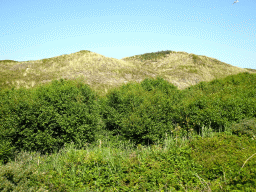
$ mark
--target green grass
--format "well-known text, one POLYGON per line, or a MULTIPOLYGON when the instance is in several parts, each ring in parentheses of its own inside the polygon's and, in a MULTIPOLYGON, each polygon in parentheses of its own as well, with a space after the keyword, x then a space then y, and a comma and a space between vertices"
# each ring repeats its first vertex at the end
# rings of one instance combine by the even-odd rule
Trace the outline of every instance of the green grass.
POLYGON ((22 152, 17 155, 15 160, 7 164, 0 167, 1 171, 0 178, 0 189, 4 191, 24 191, 28 190, 55 191, 162 191, 227 191, 231 190, 252 191, 256 190, 255 186, 256 182, 255 156, 250 159, 248 158, 255 152, 256 146, 255 140, 228 134, 222 134, 211 132, 211 136, 199 137, 197 136, 190 139, 179 137, 167 137, 162 144, 157 144, 149 146, 135 146, 131 143, 126 143, 116 140, 116 143, 111 139, 106 136, 96 144, 92 146, 88 146, 83 149, 76 149, 72 143, 61 150, 60 152, 46 155, 41 155, 37 153, 22 152))

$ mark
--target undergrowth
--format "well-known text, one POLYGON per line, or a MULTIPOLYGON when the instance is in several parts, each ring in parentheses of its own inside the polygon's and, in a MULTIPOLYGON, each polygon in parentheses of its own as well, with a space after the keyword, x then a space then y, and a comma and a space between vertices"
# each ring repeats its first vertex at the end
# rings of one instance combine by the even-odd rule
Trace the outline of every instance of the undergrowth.
POLYGON ((256 75, 244 73, 213 81, 208 83, 202 82, 197 85, 181 90, 161 78, 151 79, 146 79, 140 83, 129 83, 113 90, 105 96, 99 96, 88 86, 81 82, 61 79, 33 89, 17 88, 0 90, 0 99, 0 190, 5 191, 172 191, 228 191, 232 190, 249 191, 255 191, 256 128, 256 75))

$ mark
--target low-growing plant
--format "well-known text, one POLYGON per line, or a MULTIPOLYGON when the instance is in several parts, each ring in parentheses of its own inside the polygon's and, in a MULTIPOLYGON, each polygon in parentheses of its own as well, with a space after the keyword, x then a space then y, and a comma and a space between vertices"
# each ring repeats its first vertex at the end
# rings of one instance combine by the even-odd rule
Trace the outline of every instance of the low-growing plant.
POLYGON ((199 164, 203 166, 199 173, 203 179, 211 181, 212 185, 212 190, 216 189, 220 190, 220 185, 223 190, 241 190, 245 191, 249 189, 251 190, 255 190, 256 179, 256 168, 255 157, 251 156, 251 155, 255 153, 256 147, 256 143, 253 139, 248 139, 245 137, 239 137, 235 135, 227 135, 223 133, 219 133, 213 137, 205 138, 198 138, 193 140, 188 144, 192 147, 192 151, 191 155, 195 161, 199 164), (247 161, 250 156, 252 157, 249 161, 247 161))
POLYGON ((87 146, 86 148, 77 150, 73 143, 67 145, 57 153, 42 155, 35 153, 21 152, 16 156, 16 160, 0 166, 0 189, 4 191, 105 191, 129 191, 133 190, 138 191, 228 191, 232 190, 255 191, 255 154, 256 144, 254 140, 248 140, 248 137, 239 137, 235 135, 228 135, 219 133, 212 137, 195 137, 191 140, 181 137, 166 136, 164 144, 157 144, 149 146, 139 145, 136 147, 127 143, 112 146, 112 141, 104 139, 98 142, 98 146, 87 146))
POLYGON ((156 60, 160 59, 173 52, 174 51, 170 51, 169 50, 165 51, 161 51, 149 53, 144 54, 140 55, 136 55, 135 57, 137 57, 142 61, 149 60, 158 61, 156 60))
POLYGON ((194 163, 190 156, 191 150, 184 145, 182 146, 166 145, 164 148, 160 145, 155 145, 148 147, 142 147, 137 149, 131 148, 124 148, 121 146, 114 148, 105 144, 100 147, 89 148, 82 150, 77 150, 73 144, 66 146, 57 153, 50 155, 38 156, 36 154, 23 152, 18 155, 16 161, 9 163, 3 167, 3 171, 0 175, 0 179, 4 182, 0 184, 3 189, 7 189, 7 183, 12 183, 15 179, 15 184, 8 188, 11 190, 18 190, 17 186, 23 187, 19 189, 35 190, 38 189, 52 191, 96 191, 131 190, 148 191, 175 190, 192 189, 196 187, 200 188, 201 184, 195 173, 200 171, 200 165, 194 163), (12 177, 7 177, 7 171, 12 177))
POLYGON ((36 191, 45 192, 47 191, 44 186, 40 179, 40 174, 44 174, 43 173, 39 173, 37 169, 38 168, 36 164, 32 162, 34 156, 32 154, 25 152, 21 152, 23 153, 19 153, 16 157, 16 161, 9 162, 5 165, 0 165, 0 191, 36 191))
POLYGON ((234 123, 231 125, 230 126, 233 134, 240 136, 244 136, 243 135, 250 137, 248 138, 254 138, 256 135, 256 118, 250 118, 252 119, 245 118, 247 119, 244 119, 238 123, 234 123))

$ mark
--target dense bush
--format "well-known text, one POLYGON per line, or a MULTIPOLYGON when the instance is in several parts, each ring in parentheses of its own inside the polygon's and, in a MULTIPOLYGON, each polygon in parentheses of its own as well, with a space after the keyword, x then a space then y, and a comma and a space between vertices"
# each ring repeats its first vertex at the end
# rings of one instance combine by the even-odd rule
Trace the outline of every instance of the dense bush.
POLYGON ((229 77, 219 80, 215 80, 209 83, 203 82, 182 91, 184 97, 180 103, 178 104, 181 116, 180 122, 184 128, 186 122, 190 127, 192 127, 200 132, 203 125, 207 126, 211 126, 215 131, 224 131, 231 123, 238 122, 247 117, 250 118, 256 117, 256 86, 255 88, 256 80, 256 75, 254 74, 243 73, 237 75, 227 76, 229 77))
POLYGON ((250 138, 254 138, 254 136, 256 140, 256 118, 249 119, 247 118, 248 119, 243 119, 241 122, 233 124, 231 126, 232 133, 239 136, 243 136, 244 135, 249 137, 250 138))
MULTIPOLYGON (((64 80, 54 81, 51 84, 28 90, 24 89, 15 89, 6 91, 1 93, 1 97, 0 122, 1 131, 0 136, 5 142, 9 142, 11 146, 19 150, 39 151, 43 153, 50 152, 59 149, 66 143, 74 142, 76 146, 80 147, 86 143, 94 141, 96 133, 103 126, 99 114, 99 108, 96 101, 96 96, 88 86, 81 83, 64 80)), ((4 150, 4 146, 1 147, 0 152, 4 150)))
POLYGON ((157 141, 165 137, 166 133, 170 135, 173 128, 173 123, 172 121, 174 109, 172 106, 177 102, 179 97, 177 97, 178 91, 176 87, 161 78, 154 80, 145 79, 141 84, 134 83, 130 83, 121 87, 121 88, 115 90, 108 94, 105 100, 102 104, 103 110, 103 116, 106 122, 106 128, 115 134, 119 134, 127 139, 130 139, 137 143, 149 144, 157 141))
POLYGON ((202 127, 206 126, 211 128, 216 131, 223 131, 234 122, 238 122, 246 117, 251 118, 256 117, 256 89, 254 85, 256 82, 256 75, 245 73, 236 75, 220 80, 215 80, 211 82, 202 82, 185 90, 179 91, 175 86, 160 78, 156 79, 147 79, 139 83, 132 83, 125 85, 118 89, 116 89, 106 96, 105 103, 102 103, 103 109, 103 115, 106 122, 107 129, 112 131, 116 134, 120 134, 139 143, 152 143, 162 138, 165 133, 170 134, 175 125, 179 125, 186 134, 192 129, 196 130, 198 133, 202 132, 202 127))
POLYGON ((88 86, 77 82, 62 80, 30 90, 22 89, 11 89, 0 92, 0 102, 1 106, 0 113, 0 126, 1 130, 0 137, 4 142, 0 143, 0 157, 6 161, 15 148, 19 150, 39 150, 42 152, 51 152, 60 148, 66 143, 73 141, 77 146, 81 146, 88 142, 90 143, 94 141, 99 131, 106 132, 110 132, 107 134, 120 135, 121 139, 131 140, 136 143, 145 144, 149 144, 160 141, 168 135, 174 134, 175 127, 181 128, 182 133, 187 135, 193 129, 199 133, 202 132, 202 127, 209 127, 216 131, 223 131, 233 123, 237 123, 246 118, 256 118, 256 74, 243 73, 222 79, 209 82, 202 82, 197 85, 188 88, 184 90, 179 90, 173 85, 161 78, 151 79, 146 79, 140 83, 129 83, 113 90, 108 94, 102 98, 98 99, 88 86))
MULTIPOLYGON (((10 142, 11 141, 9 141, 4 138, 0 138, 0 166, 3 163, 5 163, 9 161, 14 158, 15 147, 12 146, 10 142)), ((3 135, 5 135, 4 133, 3 135)))

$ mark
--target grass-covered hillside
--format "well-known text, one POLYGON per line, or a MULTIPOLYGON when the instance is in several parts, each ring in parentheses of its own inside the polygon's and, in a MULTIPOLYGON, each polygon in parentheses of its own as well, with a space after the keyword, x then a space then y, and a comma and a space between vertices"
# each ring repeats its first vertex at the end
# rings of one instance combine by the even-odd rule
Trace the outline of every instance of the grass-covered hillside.
POLYGON ((226 76, 243 72, 248 72, 253 73, 253 70, 240 68, 230 65, 209 57, 190 54, 184 52, 164 51, 152 53, 148 53, 131 57, 120 59, 109 58, 93 52, 83 50, 83 51, 78 52, 67 55, 63 55, 46 59, 20 62, 9 60, 4 60, 0 61, 0 88, 9 88, 13 86, 18 87, 24 87, 31 88, 51 81, 55 79, 74 79, 80 77, 84 83, 88 84, 99 93, 104 94, 110 89, 132 81, 140 82, 147 78, 160 76, 180 89, 183 89, 191 85, 194 85, 202 81, 209 81, 218 78, 222 78, 226 76))
MULTIPOLYGON (((99 94, 89 85, 85 84, 83 79, 66 80, 62 79, 39 85, 29 89, 15 87, 0 90, 0 191, 160 191, 256 191, 256 73, 244 72, 205 82, 181 89, 161 77, 144 79, 139 82, 132 81, 117 87, 113 87, 105 94, 99 94)), ((152 54, 127 58, 130 62, 123 61, 127 67, 139 64, 143 67, 152 54)), ((163 61, 167 58, 165 53, 153 55, 153 60, 163 61)), ((201 60, 208 59, 201 56, 195 56, 201 60)), ((207 69, 206 63, 201 69, 207 69)))

